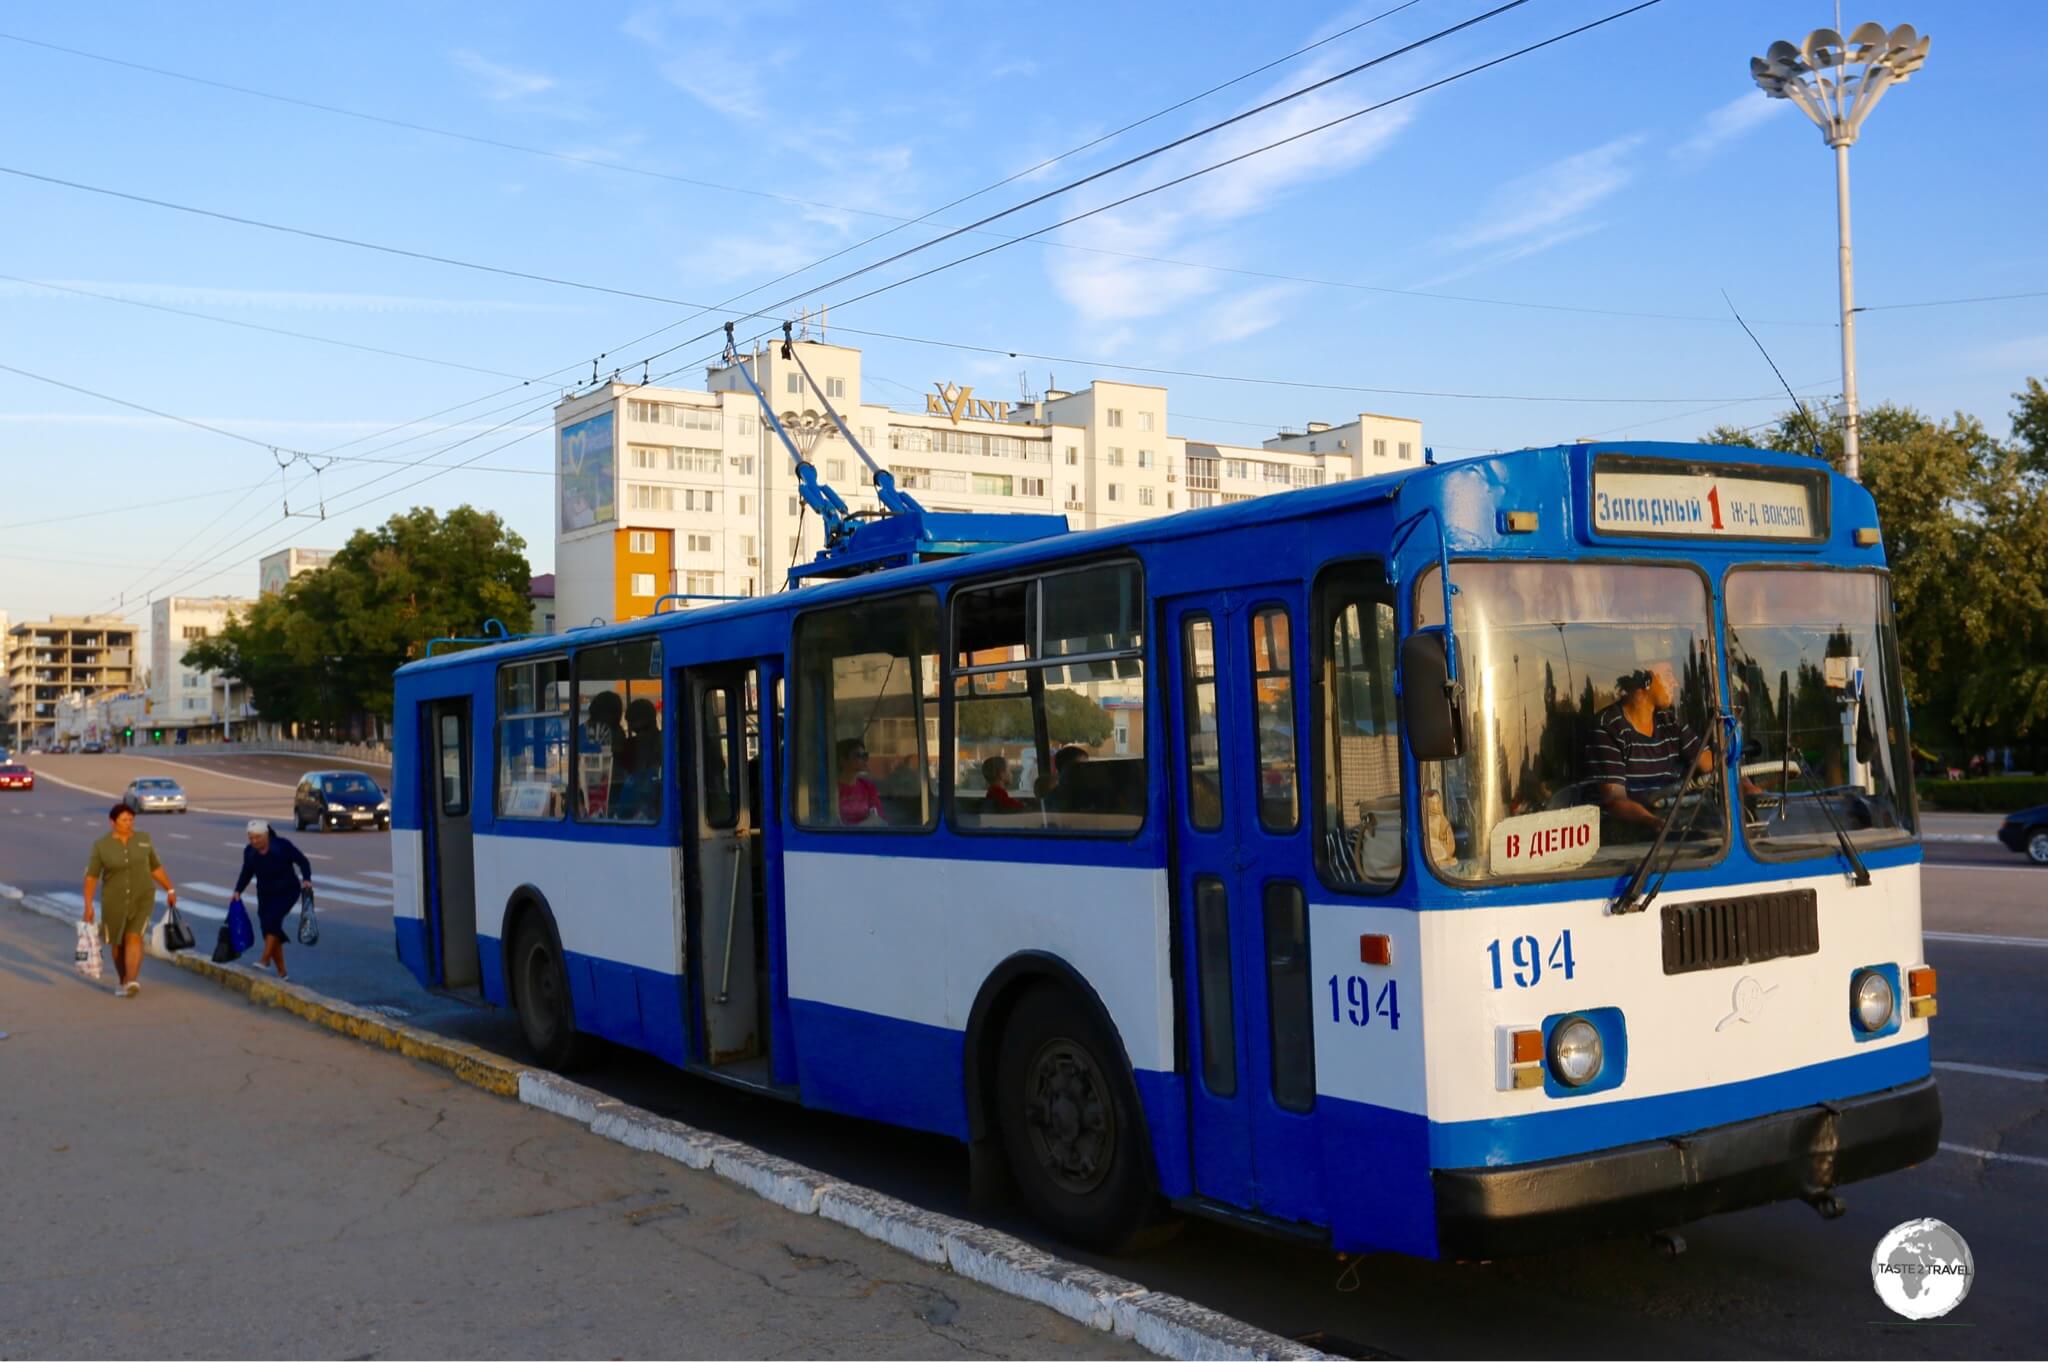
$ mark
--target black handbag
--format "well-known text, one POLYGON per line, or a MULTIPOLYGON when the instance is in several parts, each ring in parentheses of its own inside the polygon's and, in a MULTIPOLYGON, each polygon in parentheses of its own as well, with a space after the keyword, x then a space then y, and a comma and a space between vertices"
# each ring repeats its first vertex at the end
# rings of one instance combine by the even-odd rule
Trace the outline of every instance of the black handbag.
POLYGON ((196 941, 193 931, 173 906, 168 906, 167 918, 164 927, 164 947, 167 953, 173 953, 194 948, 196 941))
POLYGON ((213 962, 222 964, 231 963, 237 960, 241 952, 235 948, 230 930, 224 922, 218 933, 216 945, 212 954, 213 962))

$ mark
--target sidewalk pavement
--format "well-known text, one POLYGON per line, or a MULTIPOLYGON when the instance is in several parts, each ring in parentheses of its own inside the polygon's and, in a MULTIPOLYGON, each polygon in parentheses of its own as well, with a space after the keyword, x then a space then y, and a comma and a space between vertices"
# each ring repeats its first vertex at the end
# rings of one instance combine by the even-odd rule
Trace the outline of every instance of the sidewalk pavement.
POLYGON ((819 1217, 786 1212, 714 1177, 617 1144, 544 1112, 493 1098, 436 1071, 276 1017, 158 960, 145 962, 141 995, 124 1001, 72 972, 70 934, 32 916, 0 911, 0 1137, 9 1188, 0 1244, 0 1356, 769 1356, 1143 1356, 1136 1346, 911 1258, 819 1217))

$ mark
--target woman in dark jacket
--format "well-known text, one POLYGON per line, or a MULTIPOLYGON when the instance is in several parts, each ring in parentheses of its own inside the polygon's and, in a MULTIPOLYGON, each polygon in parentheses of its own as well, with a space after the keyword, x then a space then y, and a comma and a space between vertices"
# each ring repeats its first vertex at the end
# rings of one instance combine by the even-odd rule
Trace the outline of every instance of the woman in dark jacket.
POLYGON ((244 851, 243 864, 234 889, 236 900, 253 879, 257 885, 259 926, 265 945, 258 964, 272 964, 279 978, 288 978, 284 958, 284 918, 297 903, 301 890, 312 890, 311 867, 305 855, 291 842, 274 834, 263 820, 252 820, 247 824, 248 844, 244 851))

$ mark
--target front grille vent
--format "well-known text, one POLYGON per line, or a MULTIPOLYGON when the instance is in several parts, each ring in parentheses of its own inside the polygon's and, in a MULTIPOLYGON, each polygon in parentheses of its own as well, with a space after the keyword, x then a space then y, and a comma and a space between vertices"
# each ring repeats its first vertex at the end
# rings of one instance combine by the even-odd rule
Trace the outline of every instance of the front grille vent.
POLYGON ((1663 969, 1666 976, 1818 953, 1817 898, 1812 888, 1665 906, 1662 910, 1663 969))

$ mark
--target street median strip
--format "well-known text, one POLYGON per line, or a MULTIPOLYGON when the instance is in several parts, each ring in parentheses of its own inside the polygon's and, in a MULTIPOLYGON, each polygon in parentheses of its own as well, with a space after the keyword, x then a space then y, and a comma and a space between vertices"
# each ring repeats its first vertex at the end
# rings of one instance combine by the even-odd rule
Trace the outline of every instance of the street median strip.
MULTIPOLYGON (((276 1008, 349 1037, 446 1069, 463 1082, 581 1124, 600 1137, 719 1177, 792 1212, 820 1217, 995 1290, 1045 1306, 1093 1329, 1126 1338, 1160 1357, 1319 1359, 1327 1354, 1188 1301, 1067 1260, 1002 1232, 921 1208, 747 1145, 632 1106, 552 1073, 529 1069, 505 1057, 395 1021, 385 1014, 235 965, 221 965, 188 950, 168 957, 182 969, 209 978, 256 1004, 276 1008)), ((0 884, 0 900, 66 923, 78 920, 78 909, 0 884)))

